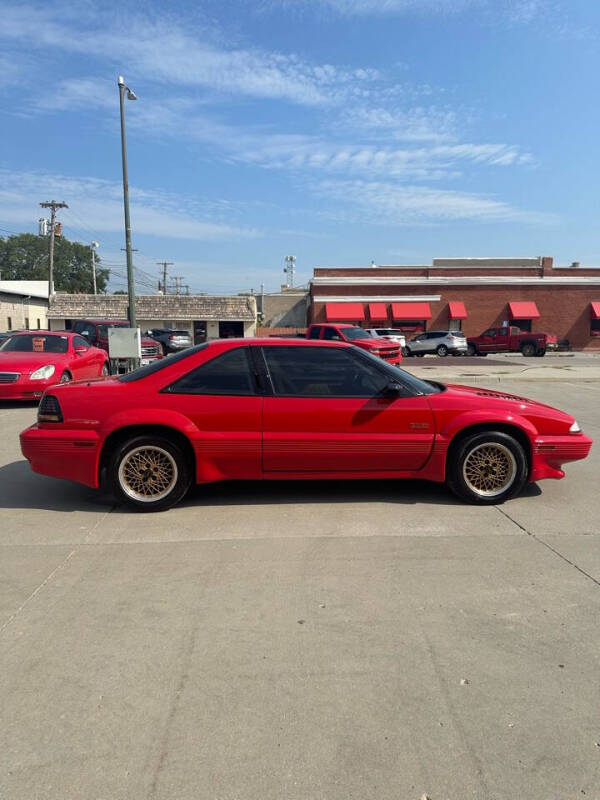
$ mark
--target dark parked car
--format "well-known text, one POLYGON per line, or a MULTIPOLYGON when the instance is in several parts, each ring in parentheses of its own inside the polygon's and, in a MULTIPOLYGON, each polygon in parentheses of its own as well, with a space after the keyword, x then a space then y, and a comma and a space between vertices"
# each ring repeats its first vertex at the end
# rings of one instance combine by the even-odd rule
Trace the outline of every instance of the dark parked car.
POLYGON ((192 346, 193 342, 190 333, 184 330, 166 329, 151 329, 147 331, 147 335, 159 342, 162 346, 163 352, 166 356, 169 353, 178 352, 192 346))

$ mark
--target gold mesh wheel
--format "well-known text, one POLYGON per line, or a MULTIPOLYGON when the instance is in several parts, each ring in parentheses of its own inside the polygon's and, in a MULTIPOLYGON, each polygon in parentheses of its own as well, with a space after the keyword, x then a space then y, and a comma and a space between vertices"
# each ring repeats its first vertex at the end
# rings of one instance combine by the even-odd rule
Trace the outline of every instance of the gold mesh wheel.
POLYGON ((484 442, 474 447, 466 456, 463 465, 463 477, 470 490, 481 497, 493 497, 503 494, 514 482, 517 472, 516 458, 509 448, 497 442, 484 442))
POLYGON ((118 470, 118 478, 121 488, 126 495, 140 502, 156 502, 168 496, 175 486, 178 478, 178 469, 175 459, 167 450, 155 445, 144 445, 128 451, 121 460, 118 470))

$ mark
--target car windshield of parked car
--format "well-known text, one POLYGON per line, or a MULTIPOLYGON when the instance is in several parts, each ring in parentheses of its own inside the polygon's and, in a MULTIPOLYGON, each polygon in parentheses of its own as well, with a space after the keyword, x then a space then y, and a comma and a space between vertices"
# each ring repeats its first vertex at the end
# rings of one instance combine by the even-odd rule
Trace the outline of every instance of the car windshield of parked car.
POLYGON ((23 334, 14 336, 4 342, 0 348, 1 351, 18 352, 30 352, 64 354, 68 352, 68 339, 66 336, 54 335, 23 334))
POLYGON ((156 359, 149 364, 119 377, 118 380, 122 382, 130 382, 137 381, 171 366, 183 359, 188 358, 208 346, 208 343, 203 343, 193 347, 189 348, 168 357, 169 358, 156 359))
POLYGON ((108 328, 126 328, 130 327, 128 322, 121 323, 116 323, 102 324, 98 325, 98 329, 99 335, 106 338, 108 335, 108 328))
POLYGON ((347 329, 343 329, 343 334, 347 340, 367 339, 374 338, 364 330, 360 328, 349 328, 347 329))

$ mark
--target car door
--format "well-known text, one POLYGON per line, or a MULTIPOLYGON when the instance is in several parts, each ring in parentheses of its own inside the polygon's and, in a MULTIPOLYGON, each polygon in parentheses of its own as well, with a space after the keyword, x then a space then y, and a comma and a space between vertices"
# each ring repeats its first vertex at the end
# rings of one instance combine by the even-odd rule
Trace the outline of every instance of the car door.
POLYGON ((504 352, 510 350, 510 330, 507 326, 502 328, 498 328, 496 334, 496 351, 504 352))
POLYGON ((496 328, 490 328, 482 333, 479 342, 477 346, 480 352, 488 352, 496 350, 496 328))
POLYGON ((219 352, 213 358, 187 373, 162 391, 162 401, 166 410, 174 410, 189 418, 197 430, 194 445, 197 455, 197 478, 200 482, 224 479, 257 479, 261 477, 263 396, 250 355, 248 345, 219 352))
POLYGON ((88 341, 82 336, 75 336, 71 338, 71 369, 74 379, 80 379, 99 376, 102 366, 98 364, 99 358, 98 350, 90 345, 88 341), (81 348, 85 348, 84 352, 76 352, 81 348))
POLYGON ((357 350, 336 346, 290 346, 274 344, 262 347, 268 377, 274 394, 265 396, 263 416, 263 469, 265 474, 291 472, 355 472, 364 473, 418 470, 424 465, 430 453, 434 436, 434 419, 426 397, 414 394, 408 389, 401 395, 388 395, 383 391, 390 381, 390 373, 373 358, 357 350))
POLYGON ((416 337, 410 340, 409 345, 410 351, 414 353, 423 353, 427 352, 427 334, 421 334, 416 337))

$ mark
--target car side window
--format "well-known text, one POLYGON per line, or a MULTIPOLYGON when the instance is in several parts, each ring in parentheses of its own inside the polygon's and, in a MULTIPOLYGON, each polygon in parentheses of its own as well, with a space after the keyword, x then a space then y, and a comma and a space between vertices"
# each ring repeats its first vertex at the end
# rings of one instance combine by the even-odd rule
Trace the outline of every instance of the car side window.
POLYGON ((182 394, 225 395, 255 395, 254 384, 254 378, 250 365, 247 347, 240 347, 226 352, 199 366, 182 377, 166 389, 169 393, 182 394))
POLYGON ((308 339, 319 339, 320 337, 320 328, 312 328, 309 335, 308 339))
POLYGON ((89 349, 90 343, 86 339, 81 336, 74 336, 73 339, 73 348, 82 347, 89 349))
POLYGON ((328 340, 338 340, 338 342, 342 338, 339 333, 335 328, 329 327, 325 327, 324 332, 323 339, 328 340))
POLYGON ((263 348, 275 394, 281 396, 332 397, 372 397, 380 393, 389 382, 389 377, 375 366, 341 348, 268 346, 263 348))

